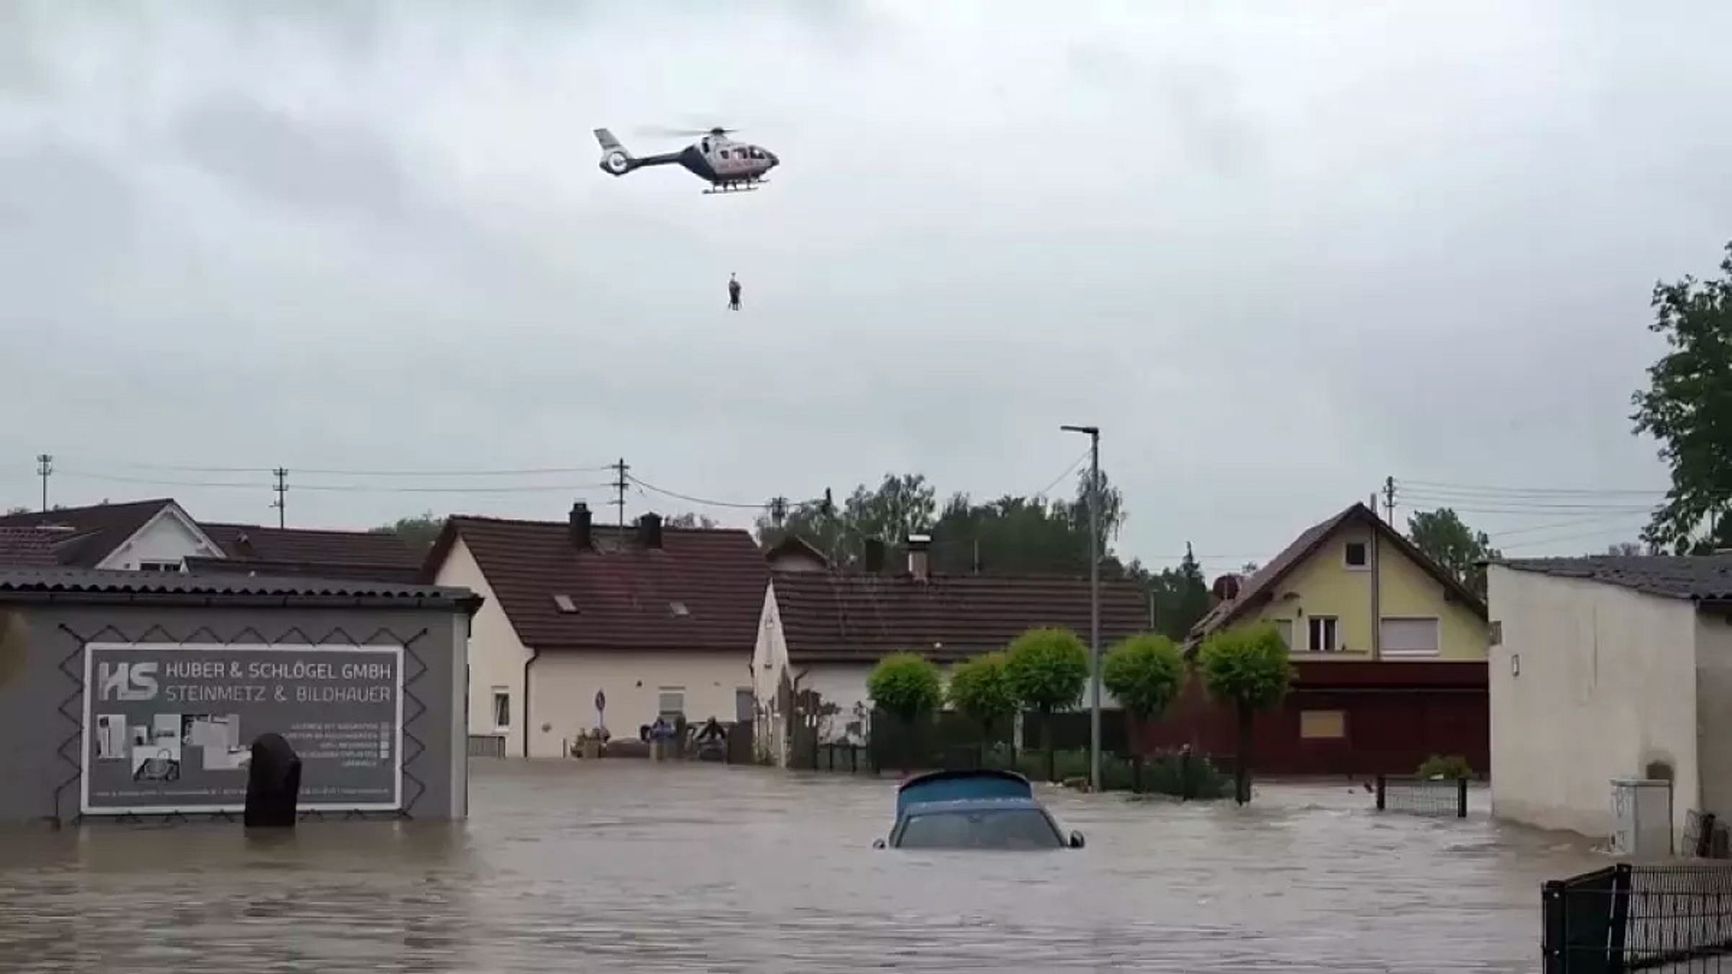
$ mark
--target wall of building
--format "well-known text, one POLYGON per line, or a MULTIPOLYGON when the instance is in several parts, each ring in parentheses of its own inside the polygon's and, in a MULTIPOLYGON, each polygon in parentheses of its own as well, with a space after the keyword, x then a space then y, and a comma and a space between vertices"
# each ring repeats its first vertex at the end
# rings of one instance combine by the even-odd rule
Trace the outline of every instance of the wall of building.
POLYGON ((0 603, 24 633, 22 658, 0 667, 0 782, 0 823, 76 817, 80 812, 79 753, 82 724, 83 647, 86 641, 239 642, 305 643, 357 640, 366 643, 405 643, 406 661, 404 800, 412 818, 436 820, 463 817, 467 810, 467 769, 463 709, 463 682, 469 618, 459 610, 269 606, 247 607, 128 604, 98 605, 61 603, 0 603))
POLYGON ((1674 835, 1681 834, 1686 812, 1699 801, 1696 663, 1697 615, 1692 602, 1657 597, 1610 585, 1491 566, 1490 575, 1491 618, 1501 625, 1501 640, 1490 660, 1492 789, 1494 814, 1504 818, 1598 837, 1612 831, 1610 779, 1643 776, 1649 762, 1664 761, 1674 768, 1674 835))
POLYGON ((1698 613, 1696 674, 1697 680, 1698 756, 1701 785, 1699 809, 1715 813, 1720 822, 1732 819, 1732 617, 1707 611, 1698 613))
POLYGON ((97 567, 103 569, 138 570, 140 562, 163 562, 179 564, 186 557, 226 557, 216 545, 201 537, 201 533, 176 514, 172 507, 168 507, 148 522, 130 539, 108 555, 97 567))
POLYGON ((524 756, 523 689, 524 664, 532 655, 520 640, 475 559, 462 539, 457 538, 435 576, 436 585, 466 588, 484 598, 485 602, 473 619, 470 642, 467 699, 467 733, 477 735, 504 734, 506 756, 519 757, 524 756), (497 688, 509 695, 509 721, 502 729, 494 720, 493 696, 497 688))
POLYGON ((771 762, 779 767, 787 765, 786 719, 778 693, 788 665, 787 649, 772 581, 767 587, 751 665, 751 673, 755 704, 754 744, 759 759, 771 762))
MULTIPOLYGON (((1296 656, 1329 660, 1369 659, 1372 651, 1372 571, 1346 567, 1345 548, 1349 542, 1371 543, 1372 529, 1366 525, 1349 525, 1342 528, 1274 587, 1273 599, 1247 615, 1246 622, 1290 620, 1296 656), (1311 616, 1336 616, 1341 652, 1322 654, 1307 653, 1307 618, 1311 616)), ((1488 624, 1473 609, 1447 597, 1447 588, 1386 541, 1380 546, 1377 577, 1380 583, 1379 599, 1382 618, 1436 617, 1439 621, 1438 659, 1478 661, 1487 658, 1488 624)))
POLYGON ((598 721, 593 699, 599 689, 606 697, 605 721, 611 735, 636 738, 641 725, 655 721, 661 688, 683 689, 687 721, 700 724, 711 716, 725 722, 736 719, 738 692, 752 690, 751 656, 744 647, 737 653, 645 650, 631 653, 603 651, 543 650, 530 668, 527 720, 530 728, 530 757, 559 757, 580 732, 593 731, 598 721))

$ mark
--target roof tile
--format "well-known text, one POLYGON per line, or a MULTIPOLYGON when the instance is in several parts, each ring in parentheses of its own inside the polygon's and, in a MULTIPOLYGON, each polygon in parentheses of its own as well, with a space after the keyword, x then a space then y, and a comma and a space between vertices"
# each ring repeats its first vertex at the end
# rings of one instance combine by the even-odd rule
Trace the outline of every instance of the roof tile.
MULTIPOLYGON (((962 658, 1001 649, 1027 629, 1047 626, 1071 629, 1087 638, 1090 626, 1089 583, 1085 579, 1051 576, 934 576, 922 581, 909 575, 887 576, 794 571, 776 573, 773 580, 778 609, 791 661, 850 660, 873 661, 888 653, 911 649, 939 660, 962 658)), ((1101 581, 1101 637, 1108 643, 1149 629, 1147 602, 1142 587, 1134 581, 1101 581)))
POLYGON ((1628 588, 1659 596, 1702 601, 1732 601, 1732 555, 1657 556, 1599 556, 1510 559, 1493 563, 1518 571, 1589 580, 1628 588))

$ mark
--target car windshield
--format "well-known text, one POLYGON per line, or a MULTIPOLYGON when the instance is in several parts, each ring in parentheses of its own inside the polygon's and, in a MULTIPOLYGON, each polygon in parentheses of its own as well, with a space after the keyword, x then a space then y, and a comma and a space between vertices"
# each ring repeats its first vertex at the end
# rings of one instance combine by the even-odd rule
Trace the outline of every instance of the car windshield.
POLYGON ((1064 843, 1048 817, 1038 809, 1025 808, 932 811, 912 813, 907 819, 897 845, 905 848, 1060 849, 1064 843))

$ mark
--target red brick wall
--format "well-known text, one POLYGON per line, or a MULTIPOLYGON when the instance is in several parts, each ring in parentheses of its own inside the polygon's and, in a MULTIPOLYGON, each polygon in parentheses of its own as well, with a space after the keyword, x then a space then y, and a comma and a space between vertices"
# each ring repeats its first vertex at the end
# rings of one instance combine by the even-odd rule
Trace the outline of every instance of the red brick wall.
MULTIPOLYGON (((1489 767, 1489 712, 1485 664, 1481 663, 1355 662, 1298 662, 1296 683, 1278 710, 1256 716, 1253 737, 1253 769, 1264 774, 1410 774, 1431 754, 1460 754, 1481 774, 1489 767), (1339 710, 1345 714, 1345 738, 1329 740, 1302 739, 1299 732, 1301 710, 1339 710)), ((1194 676, 1182 697, 1161 721, 1139 729, 1136 736, 1145 748, 1169 748, 1187 744, 1227 765, 1238 747, 1232 712, 1207 700, 1194 676)))

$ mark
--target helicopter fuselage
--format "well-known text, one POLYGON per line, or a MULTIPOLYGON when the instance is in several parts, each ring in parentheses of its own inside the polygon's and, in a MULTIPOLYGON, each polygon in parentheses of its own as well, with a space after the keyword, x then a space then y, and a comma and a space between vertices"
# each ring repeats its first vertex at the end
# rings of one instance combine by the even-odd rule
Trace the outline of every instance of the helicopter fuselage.
POLYGON ((780 161, 775 154, 759 146, 732 140, 720 135, 711 134, 677 152, 635 158, 605 130, 596 130, 604 151, 599 166, 603 171, 616 176, 647 166, 677 164, 721 190, 748 188, 762 179, 780 161))

